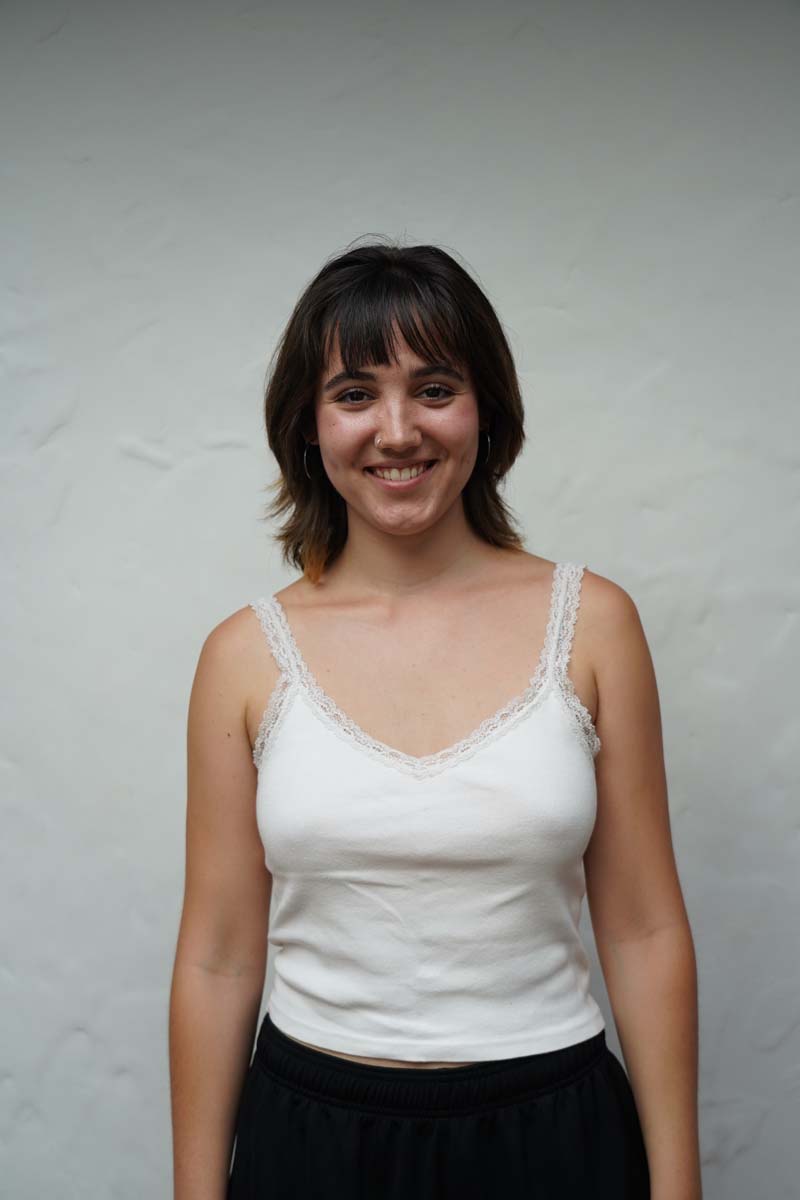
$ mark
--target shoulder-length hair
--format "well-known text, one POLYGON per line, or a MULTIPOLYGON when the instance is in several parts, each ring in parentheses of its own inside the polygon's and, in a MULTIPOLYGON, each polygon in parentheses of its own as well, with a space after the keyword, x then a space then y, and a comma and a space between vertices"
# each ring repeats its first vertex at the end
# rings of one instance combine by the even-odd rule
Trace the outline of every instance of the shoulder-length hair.
POLYGON ((524 413, 519 383, 511 351, 497 314, 481 288, 447 252, 433 245, 402 246, 375 241, 329 259, 301 294, 271 358, 264 398, 264 414, 268 444, 278 464, 281 475, 264 490, 275 491, 262 520, 287 515, 274 540, 282 545, 282 558, 315 584, 343 549, 347 538, 347 506, 326 475, 318 453, 308 454, 310 479, 303 461, 308 438, 315 430, 315 397, 335 335, 346 370, 396 361, 393 332, 395 323, 415 355, 430 363, 444 360, 467 365, 475 387, 481 428, 491 435, 480 446, 474 470, 462 493, 465 515, 472 529, 486 542, 498 547, 523 550, 524 541, 498 488, 524 444, 524 413))

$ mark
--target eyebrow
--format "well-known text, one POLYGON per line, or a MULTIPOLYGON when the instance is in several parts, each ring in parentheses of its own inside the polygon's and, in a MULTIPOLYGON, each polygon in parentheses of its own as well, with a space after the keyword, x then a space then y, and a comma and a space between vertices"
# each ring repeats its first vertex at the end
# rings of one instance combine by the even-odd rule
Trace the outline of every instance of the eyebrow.
MULTIPOLYGON (((464 384, 465 379, 456 369, 445 363, 434 363, 411 371, 411 378, 415 379, 437 375, 444 375, 464 384)), ((376 374, 358 369, 355 369, 351 372, 344 371, 334 376, 323 385, 323 392, 328 392, 343 382, 350 380, 376 380, 376 374)))

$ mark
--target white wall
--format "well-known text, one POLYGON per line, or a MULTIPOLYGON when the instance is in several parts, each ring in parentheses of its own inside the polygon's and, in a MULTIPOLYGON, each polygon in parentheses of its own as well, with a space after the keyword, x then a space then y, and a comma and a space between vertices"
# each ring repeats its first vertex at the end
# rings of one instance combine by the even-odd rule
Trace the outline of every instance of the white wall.
MULTIPOLYGON (((15 1200, 168 1197, 171 1181, 166 1009, 183 882, 186 705, 198 651, 208 630, 239 606, 290 581, 259 517, 274 467, 261 430, 260 389, 269 354, 299 292, 327 257, 361 234, 380 233, 449 247, 477 273, 507 327, 524 385, 529 443, 506 488, 536 554, 579 559, 629 590, 640 609, 659 677, 675 847, 697 946, 701 989, 701 1126, 706 1200, 795 1197, 799 1062, 797 923, 799 411, 798 407, 800 11, 794 2, 514 1, 343 3, 16 1, 0 14, 4 284, 2 295, 3 445, 3 809, 0 971, 0 1193, 15 1200)), ((612 1022, 598 970, 594 988, 612 1022)))

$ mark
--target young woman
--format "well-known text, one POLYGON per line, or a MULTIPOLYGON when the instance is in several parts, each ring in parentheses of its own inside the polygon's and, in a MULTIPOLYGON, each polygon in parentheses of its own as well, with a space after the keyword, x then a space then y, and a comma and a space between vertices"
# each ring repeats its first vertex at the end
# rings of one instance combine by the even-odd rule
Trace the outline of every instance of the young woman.
POLYGON ((287 514, 280 535, 285 558, 302 576, 279 592, 252 600, 209 633, 201 652, 189 705, 186 887, 171 992, 170 1025, 175 1200, 280 1200, 285 1197, 437 1198, 699 1200, 696 973, 692 939, 671 843, 657 686, 637 608, 622 587, 569 559, 550 560, 527 551, 498 489, 523 446, 523 406, 512 356, 496 312, 467 271, 438 247, 377 244, 355 248, 325 264, 298 301, 273 360, 264 409, 269 444, 281 471, 269 515, 287 514), (589 963, 577 929, 584 893, 627 1070, 607 1045, 604 1016, 589 989, 589 963), (274 954, 274 985, 258 1032, 268 941, 274 954))

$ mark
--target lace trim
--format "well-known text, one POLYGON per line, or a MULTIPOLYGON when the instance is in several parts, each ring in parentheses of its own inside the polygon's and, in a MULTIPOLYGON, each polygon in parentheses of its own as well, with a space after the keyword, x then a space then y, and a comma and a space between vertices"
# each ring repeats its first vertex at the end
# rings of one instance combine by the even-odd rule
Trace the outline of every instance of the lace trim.
POLYGON ((548 619, 543 648, 535 670, 525 690, 487 718, 472 732, 452 745, 430 755, 422 756, 409 755, 371 736, 352 720, 320 686, 306 664, 296 642, 285 611, 276 596, 269 597, 268 603, 280 630, 280 638, 291 658, 291 673, 315 706, 323 722, 334 732, 357 743, 367 754, 384 763, 388 762, 403 771, 419 778, 430 778, 455 762, 467 759, 484 745, 515 725, 540 701, 551 673, 558 630, 559 603, 563 564, 556 564, 552 584, 548 619))
POLYGON ((252 756, 256 767, 260 767, 267 741, 276 727, 283 708, 284 701, 292 683, 291 659, 283 642, 280 626, 275 617, 274 610, 262 599, 249 602, 249 605, 257 615, 262 629, 266 636, 270 650, 281 672, 278 680, 271 694, 261 719, 253 748, 252 756))
POLYGON ((254 762, 259 766, 266 744, 280 717, 288 691, 295 683, 311 700, 324 724, 339 736, 357 743, 363 751, 384 764, 388 762, 400 770, 419 778, 430 778, 455 762, 469 758, 480 748, 516 725, 540 702, 551 680, 557 684, 584 748, 593 757, 601 747, 590 715, 579 699, 567 671, 579 601, 583 566, 571 563, 555 563, 545 637, 538 663, 526 689, 484 720, 470 734, 440 751, 424 756, 409 755, 371 736, 346 714, 318 683, 305 662, 282 605, 275 595, 250 603, 258 616, 281 674, 263 715, 253 752, 254 762))
POLYGON ((567 673, 580 598, 580 592, 584 569, 583 564, 569 564, 569 569, 566 576, 564 600, 564 613, 554 663, 554 675, 569 713, 575 721, 580 735, 593 759, 602 747, 590 714, 577 695, 573 681, 567 673))

